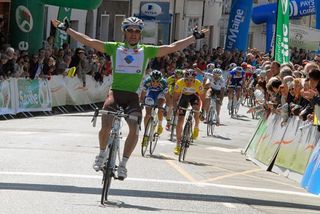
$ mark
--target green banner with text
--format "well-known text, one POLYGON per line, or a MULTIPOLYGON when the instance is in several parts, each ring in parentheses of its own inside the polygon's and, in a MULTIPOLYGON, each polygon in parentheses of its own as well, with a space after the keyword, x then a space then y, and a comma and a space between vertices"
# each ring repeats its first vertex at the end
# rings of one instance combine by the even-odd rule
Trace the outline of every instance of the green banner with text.
POLYGON ((289 62, 289 8, 290 10, 289 0, 278 0, 277 13, 276 33, 275 40, 275 47, 274 51, 275 60, 281 64, 289 62))

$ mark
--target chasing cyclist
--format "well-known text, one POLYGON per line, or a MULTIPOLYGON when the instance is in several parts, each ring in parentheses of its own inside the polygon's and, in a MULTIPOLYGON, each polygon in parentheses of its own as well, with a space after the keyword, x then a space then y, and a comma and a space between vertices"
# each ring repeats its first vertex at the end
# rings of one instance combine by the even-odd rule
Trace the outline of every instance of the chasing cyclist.
MULTIPOLYGON (((155 104, 160 107, 162 107, 165 103, 167 95, 168 89, 167 83, 165 79, 163 77, 161 72, 157 70, 153 70, 150 74, 145 80, 143 84, 143 90, 140 96, 140 100, 142 104, 143 103, 147 105, 146 108, 146 114, 144 118, 144 125, 146 128, 146 125, 151 115, 152 106, 155 104)), ((157 132, 160 136, 163 130, 162 124, 163 118, 163 110, 159 108, 158 113, 158 123, 157 132)))
MULTIPOLYGON (((178 156, 180 152, 181 138, 182 130, 184 119, 186 112, 185 110, 179 109, 179 107, 188 108, 189 104, 191 105, 193 109, 199 111, 202 103, 203 97, 202 98, 203 92, 203 86, 201 82, 195 78, 197 75, 196 71, 192 69, 187 69, 184 73, 184 77, 176 82, 174 94, 174 99, 175 108, 178 109, 178 119, 176 128, 176 132, 177 142, 174 152, 178 156)), ((199 112, 196 112, 194 116, 195 120, 195 125, 194 130, 192 134, 192 138, 195 139, 198 137, 199 131, 199 112)))
MULTIPOLYGON (((112 60, 112 85, 104 104, 104 109, 114 111, 120 106, 124 109, 125 113, 137 116, 141 119, 142 115, 141 108, 139 104, 139 97, 138 92, 144 76, 149 59, 157 57, 161 57, 183 49, 192 44, 198 39, 203 39, 208 32, 207 28, 200 31, 194 31, 193 35, 175 42, 169 45, 156 46, 140 44, 141 34, 144 28, 144 24, 141 19, 134 17, 130 17, 123 20, 121 27, 124 38, 124 42, 105 42, 91 38, 84 34, 71 29, 68 20, 65 19, 64 24, 57 20, 52 20, 52 24, 59 29, 64 31, 74 39, 82 43, 87 47, 93 48, 100 52, 110 55, 112 60)), ((137 143, 139 134, 139 124, 135 121, 131 120, 127 120, 129 128, 129 133, 126 139, 123 153, 123 157, 118 168, 118 177, 122 180, 127 177, 127 173, 126 164, 137 143)), ((99 138, 100 152, 96 157, 93 167, 97 172, 102 168, 107 158, 107 141, 110 133, 113 116, 107 115, 102 115, 102 126, 99 132, 99 138)))
POLYGON ((239 109, 240 105, 240 99, 242 92, 242 87, 244 83, 245 77, 245 72, 242 67, 238 66, 234 68, 229 72, 229 76, 227 81, 228 91, 228 105, 227 107, 229 111, 231 108, 231 106, 233 90, 236 90, 236 109, 239 109))
POLYGON ((216 118, 216 125, 219 126, 220 124, 220 119, 219 114, 220 116, 220 111, 224 95, 225 87, 225 81, 222 76, 222 71, 220 68, 216 68, 212 70, 212 73, 206 73, 206 79, 207 79, 206 83, 205 88, 207 88, 204 105, 204 114, 205 116, 208 111, 210 106, 210 103, 211 97, 216 96, 216 113, 217 111, 216 118))

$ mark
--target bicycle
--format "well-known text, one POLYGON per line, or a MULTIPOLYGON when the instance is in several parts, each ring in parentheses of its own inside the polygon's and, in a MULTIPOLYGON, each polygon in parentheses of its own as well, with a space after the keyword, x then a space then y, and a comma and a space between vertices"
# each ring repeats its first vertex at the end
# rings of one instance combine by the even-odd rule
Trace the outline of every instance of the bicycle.
POLYGON ((207 136, 213 136, 214 126, 215 128, 216 122, 216 104, 220 99, 215 96, 217 95, 213 95, 210 100, 210 104, 209 111, 208 111, 206 123, 207 123, 207 136))
POLYGON ((102 182, 103 185, 101 197, 101 203, 103 206, 106 200, 107 202, 112 178, 122 180, 116 176, 116 172, 118 167, 117 163, 117 154, 118 156, 118 163, 120 163, 120 145, 121 131, 120 133, 121 125, 121 119, 123 118, 133 120, 139 122, 139 120, 137 116, 125 114, 124 113, 123 109, 120 109, 114 112, 113 111, 109 111, 96 109, 94 115, 92 119, 93 127, 95 127, 97 118, 100 115, 98 114, 111 115, 114 117, 112 123, 112 128, 108 140, 108 157, 106 162, 102 168, 103 175, 102 182))
POLYGON ((155 129, 158 123, 157 111, 155 110, 160 109, 161 109, 165 111, 165 108, 154 105, 151 106, 146 104, 141 105, 143 106, 152 107, 151 114, 151 116, 147 122, 145 129, 141 146, 141 153, 143 157, 144 157, 150 143, 149 151, 151 156, 154 153, 157 143, 159 139, 159 135, 156 131, 155 133, 155 129))
POLYGON ((199 113, 200 111, 192 109, 185 108, 179 107, 179 109, 184 110, 189 112, 188 115, 187 120, 184 126, 183 131, 181 143, 180 148, 179 159, 178 157, 179 162, 184 161, 186 156, 187 151, 189 147, 193 142, 192 136, 193 126, 194 113, 199 113))

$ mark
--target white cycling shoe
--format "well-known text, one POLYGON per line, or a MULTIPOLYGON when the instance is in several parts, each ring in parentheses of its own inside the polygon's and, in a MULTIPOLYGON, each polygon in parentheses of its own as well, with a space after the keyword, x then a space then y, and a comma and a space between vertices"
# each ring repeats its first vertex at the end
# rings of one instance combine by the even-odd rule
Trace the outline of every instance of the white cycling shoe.
POLYGON ((118 179, 121 180, 125 180, 123 179, 127 178, 127 170, 125 166, 119 165, 117 170, 118 174, 118 179))
POLYGON ((105 163, 108 157, 107 158, 107 153, 105 154, 100 154, 96 156, 95 161, 93 165, 93 169, 96 171, 97 171, 101 170, 105 163))

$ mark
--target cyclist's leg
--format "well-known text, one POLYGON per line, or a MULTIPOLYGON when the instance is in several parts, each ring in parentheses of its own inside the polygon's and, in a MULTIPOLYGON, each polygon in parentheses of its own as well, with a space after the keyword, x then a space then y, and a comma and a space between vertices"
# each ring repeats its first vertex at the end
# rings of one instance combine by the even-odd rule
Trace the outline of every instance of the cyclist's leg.
POLYGON ((138 121, 133 120, 129 119, 126 120, 129 127, 129 133, 126 139, 124 147, 122 160, 119 165, 118 170, 118 177, 122 179, 126 178, 127 175, 126 164, 136 146, 138 140, 139 132, 139 127, 141 120, 142 116, 142 112, 139 103, 139 98, 137 94, 135 93, 127 92, 123 92, 121 97, 121 101, 120 105, 124 108, 126 114, 134 115, 138 117, 138 121))
POLYGON ((233 91, 233 85, 230 85, 228 88, 228 105, 227 106, 228 110, 230 110, 232 101, 233 91))
MULTIPOLYGON (((182 129, 185 115, 186 111, 184 110, 179 109, 178 112, 178 119, 176 127, 177 146, 178 148, 180 145, 181 141, 182 129)), ((189 103, 189 96, 183 95, 182 95, 178 104, 178 108, 180 107, 187 108, 189 103)))
POLYGON ((236 91, 236 95, 237 105, 237 109, 239 109, 240 105, 240 99, 242 95, 242 86, 240 85, 241 86, 237 86, 236 91))
MULTIPOLYGON (((99 132, 99 140, 100 150, 105 150, 107 146, 107 140, 110 134, 111 129, 112 125, 113 116, 109 115, 102 115, 102 123, 101 128, 99 132)), ((104 110, 116 111, 117 110, 116 97, 114 96, 118 96, 115 94, 117 93, 110 90, 107 98, 106 99, 104 104, 103 107, 104 110)))
MULTIPOLYGON (((192 136, 194 140, 195 139, 198 137, 199 131, 200 114, 199 112, 195 112, 194 114, 195 124, 193 134, 192 136)), ((201 106, 200 97, 198 95, 194 94, 190 100, 190 103, 193 109, 199 111, 201 106)))
POLYGON ((222 91, 217 91, 216 94, 217 98, 216 103, 216 123, 219 127, 220 123, 220 114, 222 101, 223 93, 222 91))
POLYGON ((144 119, 144 126, 145 128, 148 121, 151 116, 151 109, 152 111, 151 107, 147 107, 145 108, 146 112, 144 119))
POLYGON ((206 113, 209 111, 210 104, 212 93, 212 88, 210 87, 207 91, 205 97, 204 109, 206 113))
MULTIPOLYGON (((162 124, 164 112, 162 109, 159 109, 158 112, 158 131, 157 129, 158 134, 161 134, 162 132, 162 124)), ((157 104, 157 105, 163 107, 165 102, 165 98, 163 97, 159 98, 158 97, 157 104)))
POLYGON ((173 108, 173 95, 168 93, 166 95, 166 107, 167 113, 166 120, 167 122, 166 126, 166 130, 170 131, 168 130, 170 130, 171 121, 172 117, 171 119, 173 108))

